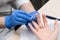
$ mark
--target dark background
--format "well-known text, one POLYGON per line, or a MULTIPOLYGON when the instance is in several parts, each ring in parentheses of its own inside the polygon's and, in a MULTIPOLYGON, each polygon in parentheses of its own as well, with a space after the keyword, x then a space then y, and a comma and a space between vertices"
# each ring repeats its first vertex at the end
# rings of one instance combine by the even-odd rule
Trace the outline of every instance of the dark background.
POLYGON ((40 9, 43 5, 49 1, 50 0, 30 0, 35 8, 36 10, 40 9))

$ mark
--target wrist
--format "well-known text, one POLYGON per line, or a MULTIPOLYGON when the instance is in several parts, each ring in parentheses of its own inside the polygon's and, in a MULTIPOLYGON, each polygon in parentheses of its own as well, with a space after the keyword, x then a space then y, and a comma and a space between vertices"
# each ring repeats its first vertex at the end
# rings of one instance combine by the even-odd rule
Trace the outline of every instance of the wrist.
POLYGON ((4 24, 5 19, 4 21, 5 17, 0 17, 0 28, 5 28, 5 22, 4 24))
POLYGON ((9 29, 11 29, 12 25, 10 20, 10 16, 5 16, 5 27, 9 29))

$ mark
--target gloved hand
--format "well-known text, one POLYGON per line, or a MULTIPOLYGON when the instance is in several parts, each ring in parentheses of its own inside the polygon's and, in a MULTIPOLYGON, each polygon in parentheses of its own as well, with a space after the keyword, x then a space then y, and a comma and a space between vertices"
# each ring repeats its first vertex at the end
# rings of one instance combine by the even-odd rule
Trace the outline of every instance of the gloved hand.
POLYGON ((12 11, 12 14, 8 16, 5 17, 5 23, 6 27, 10 29, 11 27, 15 27, 17 25, 27 24, 27 21, 31 20, 30 19, 30 15, 24 11, 20 10, 16 10, 12 11))
POLYGON ((33 19, 36 23, 37 22, 36 18, 36 14, 40 14, 36 11, 33 12, 29 13, 30 17, 30 19, 31 21, 28 21, 26 25, 27 29, 30 30, 29 25, 28 27, 28 23, 31 23, 33 26, 32 22, 33 19))

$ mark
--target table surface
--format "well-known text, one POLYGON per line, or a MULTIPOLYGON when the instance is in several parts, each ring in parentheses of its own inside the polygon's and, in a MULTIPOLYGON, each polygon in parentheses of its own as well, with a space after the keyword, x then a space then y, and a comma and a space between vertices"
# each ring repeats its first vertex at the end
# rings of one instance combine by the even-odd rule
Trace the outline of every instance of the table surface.
POLYGON ((41 14, 44 13, 48 15, 60 18, 60 0, 49 0, 39 11, 41 14))

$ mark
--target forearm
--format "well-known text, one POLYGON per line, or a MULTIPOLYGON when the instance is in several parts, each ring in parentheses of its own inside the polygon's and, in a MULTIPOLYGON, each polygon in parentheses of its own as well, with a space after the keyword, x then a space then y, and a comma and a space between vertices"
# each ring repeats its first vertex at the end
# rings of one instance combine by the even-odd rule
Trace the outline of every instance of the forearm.
POLYGON ((0 17, 0 28, 4 28, 5 27, 5 23, 3 22, 5 21, 4 18, 6 17, 0 17))
POLYGON ((26 11, 27 12, 31 12, 35 11, 35 10, 31 2, 27 3, 21 6, 20 9, 26 11))

